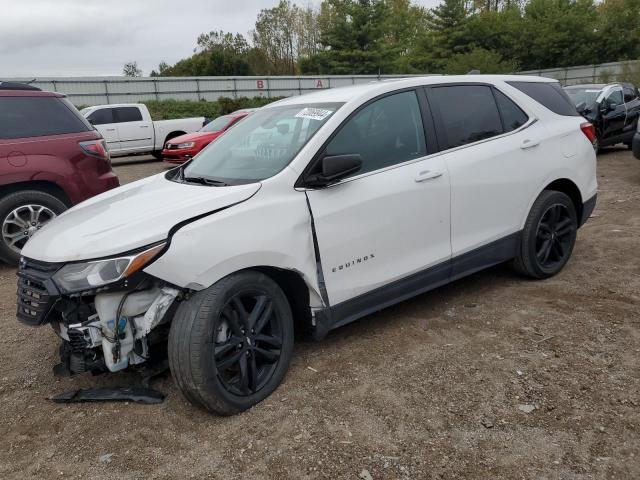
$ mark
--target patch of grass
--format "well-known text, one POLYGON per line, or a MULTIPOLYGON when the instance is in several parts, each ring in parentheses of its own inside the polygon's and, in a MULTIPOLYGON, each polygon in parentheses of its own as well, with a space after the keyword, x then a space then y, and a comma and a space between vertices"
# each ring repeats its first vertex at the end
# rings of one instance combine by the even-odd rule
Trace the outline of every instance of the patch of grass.
POLYGON ((234 98, 221 97, 216 101, 187 101, 173 100, 149 101, 143 102, 149 110, 153 120, 162 120, 192 117, 207 117, 211 119, 224 115, 243 108, 255 108, 260 107, 279 99, 276 98, 268 98, 258 97, 250 98, 246 97, 234 98))

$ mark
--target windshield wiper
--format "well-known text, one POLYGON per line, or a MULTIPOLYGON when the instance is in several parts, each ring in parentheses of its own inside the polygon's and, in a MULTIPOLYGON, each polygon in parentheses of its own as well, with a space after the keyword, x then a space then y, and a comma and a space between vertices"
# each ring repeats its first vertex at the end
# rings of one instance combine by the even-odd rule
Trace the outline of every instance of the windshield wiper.
POLYGON ((201 176, 191 177, 185 177, 183 173, 182 180, 189 183, 198 183, 203 185, 218 186, 229 186, 231 185, 223 181, 205 177, 201 176))

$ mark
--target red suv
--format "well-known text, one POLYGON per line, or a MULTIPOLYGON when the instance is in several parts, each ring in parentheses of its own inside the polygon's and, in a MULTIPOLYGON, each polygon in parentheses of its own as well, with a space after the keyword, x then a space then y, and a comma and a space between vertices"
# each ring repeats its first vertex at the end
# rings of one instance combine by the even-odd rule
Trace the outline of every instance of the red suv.
POLYGON ((0 82, 0 223, 1 227, 0 248, 0 259, 14 265, 18 263, 21 248, 34 233, 50 220, 75 204, 119 185, 118 178, 112 170, 109 153, 102 137, 79 113, 75 107, 61 94, 41 91, 33 86, 8 82, 0 82))

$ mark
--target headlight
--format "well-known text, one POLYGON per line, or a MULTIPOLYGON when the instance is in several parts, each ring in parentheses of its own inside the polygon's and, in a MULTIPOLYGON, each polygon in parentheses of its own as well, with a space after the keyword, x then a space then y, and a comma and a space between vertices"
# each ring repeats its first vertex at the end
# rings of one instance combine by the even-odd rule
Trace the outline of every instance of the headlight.
POLYGON ((162 243, 137 253, 108 259, 77 263, 72 263, 64 266, 53 276, 53 280, 60 289, 67 293, 82 291, 98 287, 121 280, 140 270, 159 254, 167 243, 162 243))
POLYGON ((176 148, 179 149, 187 149, 192 148, 195 146, 195 142, 185 142, 187 143, 182 143, 178 144, 176 148))

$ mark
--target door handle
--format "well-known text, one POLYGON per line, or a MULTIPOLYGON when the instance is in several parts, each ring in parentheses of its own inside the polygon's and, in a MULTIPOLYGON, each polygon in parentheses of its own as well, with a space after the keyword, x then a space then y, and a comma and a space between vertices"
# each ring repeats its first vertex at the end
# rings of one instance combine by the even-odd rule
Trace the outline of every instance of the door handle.
POLYGON ((140 128, 149 128, 149 126, 147 125, 142 125, 144 126, 140 126, 140 128))
POLYGON ((442 176, 443 174, 442 172, 436 171, 426 170, 428 171, 423 171, 419 173, 417 177, 415 178, 415 182, 423 182, 429 180, 436 179, 442 176))
POLYGON ((540 141, 538 140, 524 139, 521 144, 520 147, 522 149, 526 149, 535 147, 539 145, 540 141))
POLYGON ((107 128, 106 131, 112 132, 116 130, 115 128, 110 128, 112 129, 107 128))

